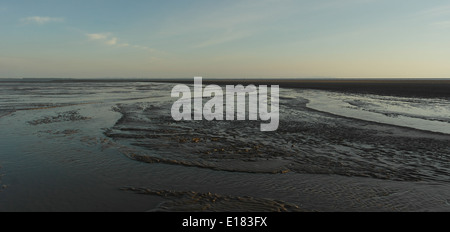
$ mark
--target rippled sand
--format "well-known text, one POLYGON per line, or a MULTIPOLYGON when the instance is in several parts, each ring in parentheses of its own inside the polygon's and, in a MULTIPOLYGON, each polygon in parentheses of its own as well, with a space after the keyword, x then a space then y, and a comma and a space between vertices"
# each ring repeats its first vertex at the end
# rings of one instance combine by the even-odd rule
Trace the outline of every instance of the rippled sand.
POLYGON ((191 191, 187 192, 180 192, 164 190, 154 190, 146 188, 141 188, 125 187, 121 190, 127 191, 131 191, 139 194, 154 195, 162 197, 167 200, 160 204, 154 211, 183 212, 181 211, 192 212, 220 212, 227 211, 231 209, 235 212, 301 212, 298 206, 280 201, 268 199, 263 199, 245 196, 239 197, 227 196, 210 193, 199 193, 191 191))
POLYGON ((258 131, 259 122, 234 122, 220 121, 174 122, 166 110, 171 106, 151 105, 144 110, 140 109, 140 103, 121 104, 115 110, 123 115, 115 126, 105 132, 106 136, 131 145, 128 149, 122 149, 123 153, 133 160, 149 163, 160 163, 207 168, 218 170, 257 173, 281 173, 292 172, 314 174, 333 174, 349 176, 371 177, 380 179, 413 181, 430 180, 448 181, 450 166, 450 150, 448 144, 450 136, 431 133, 337 116, 307 108, 306 104, 307 100, 298 97, 281 99, 281 120, 279 130, 269 133, 258 131))
POLYGON ((280 128, 275 132, 259 132, 259 121, 221 122, 194 121, 174 122, 170 115, 170 107, 174 100, 169 97, 173 83, 96 83, 10 84, 1 86, 0 115, 0 211, 237 211, 450 211, 450 165, 449 135, 423 131, 340 116, 308 108, 308 94, 300 89, 284 89, 280 94, 280 128))

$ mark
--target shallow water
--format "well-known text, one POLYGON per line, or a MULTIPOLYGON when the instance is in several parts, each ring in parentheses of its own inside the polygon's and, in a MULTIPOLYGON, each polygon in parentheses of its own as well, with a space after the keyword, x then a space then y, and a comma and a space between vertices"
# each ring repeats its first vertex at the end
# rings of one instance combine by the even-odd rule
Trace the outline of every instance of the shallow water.
MULTIPOLYGON (((280 128, 277 132, 264 133, 259 131, 260 122, 176 122, 171 119, 170 107, 175 99, 169 98, 172 84, 134 83, 10 83, 0 86, 0 116, 0 167, 0 211, 146 211, 151 210, 262 211, 444 211, 450 210, 449 155, 448 136, 362 120, 336 116, 337 112, 313 109, 314 99, 324 97, 322 93, 285 89, 280 93, 280 128), (195 201, 185 200, 195 195, 195 201)), ((350 95, 346 101, 368 108, 367 103, 354 102, 359 99, 350 95)), ((363 96, 360 101, 374 103, 377 96, 363 96)), ((421 116, 428 116, 425 110, 421 116)), ((437 101, 437 109, 442 102, 437 101)))
POLYGON ((342 116, 399 126, 440 133, 450 134, 450 100, 438 98, 420 98, 414 97, 410 98, 390 96, 382 96, 370 94, 353 94, 315 90, 303 90, 299 95, 304 96, 309 100, 308 107, 314 109, 342 116))

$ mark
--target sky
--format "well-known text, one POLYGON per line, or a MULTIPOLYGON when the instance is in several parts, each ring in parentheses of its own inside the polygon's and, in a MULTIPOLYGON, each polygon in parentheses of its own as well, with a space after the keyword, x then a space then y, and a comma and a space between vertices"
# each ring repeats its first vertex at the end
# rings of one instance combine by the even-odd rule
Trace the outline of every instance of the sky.
POLYGON ((379 77, 383 78, 450 77, 450 2, 445 0, 241 0, 208 1, 204 0, 176 1, 128 0, 79 0, 75 1, 47 0, 0 0, 0 78, 185 78, 199 76, 206 78, 300 78, 321 77, 360 78, 379 77))

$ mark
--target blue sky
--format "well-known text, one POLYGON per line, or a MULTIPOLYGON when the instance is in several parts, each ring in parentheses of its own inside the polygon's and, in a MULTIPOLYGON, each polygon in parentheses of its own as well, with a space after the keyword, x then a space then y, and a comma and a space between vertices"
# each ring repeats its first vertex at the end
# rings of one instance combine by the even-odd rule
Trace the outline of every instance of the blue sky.
POLYGON ((216 1, 81 0, 73 1, 49 0, 32 1, 16 0, 1 0, 0 5, 0 78, 37 77, 100 78, 106 77, 161 78, 202 76, 212 78, 243 78, 338 77, 450 77, 450 2, 441 0, 327 0, 305 1, 300 0, 216 1))

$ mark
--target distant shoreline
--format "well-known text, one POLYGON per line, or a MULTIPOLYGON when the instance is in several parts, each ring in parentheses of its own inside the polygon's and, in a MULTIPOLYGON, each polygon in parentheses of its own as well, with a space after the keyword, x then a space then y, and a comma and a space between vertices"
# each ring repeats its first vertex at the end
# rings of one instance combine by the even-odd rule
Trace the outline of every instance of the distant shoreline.
MULTIPOLYGON (((346 92, 369 94, 375 94, 399 96, 410 97, 445 98, 450 98, 450 78, 444 78, 440 79, 436 78, 429 79, 423 78, 409 79, 391 78, 369 78, 371 79, 355 78, 349 79, 329 78, 315 79, 309 78, 307 79, 203 79, 203 84, 232 85, 242 84, 243 85, 278 85, 283 88, 294 88, 313 89, 346 92)), ((26 78, 22 79, 0 79, 0 83, 93 83, 97 82, 101 83, 134 82, 149 82, 170 83, 193 84, 193 78, 165 79, 76 79, 40 78, 26 78)))

